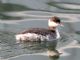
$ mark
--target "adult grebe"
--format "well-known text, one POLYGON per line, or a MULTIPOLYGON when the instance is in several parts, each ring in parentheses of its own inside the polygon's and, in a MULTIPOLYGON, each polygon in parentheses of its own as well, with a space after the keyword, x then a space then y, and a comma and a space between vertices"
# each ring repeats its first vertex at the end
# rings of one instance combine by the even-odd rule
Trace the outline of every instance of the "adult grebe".
POLYGON ((55 16, 53 17, 52 17, 48 20, 48 24, 49 28, 48 29, 44 28, 34 28, 28 29, 24 31, 19 33, 20 34, 15 35, 17 41, 52 41, 56 39, 59 39, 60 37, 60 35, 58 31, 57 26, 61 25, 61 22, 59 18, 55 16))

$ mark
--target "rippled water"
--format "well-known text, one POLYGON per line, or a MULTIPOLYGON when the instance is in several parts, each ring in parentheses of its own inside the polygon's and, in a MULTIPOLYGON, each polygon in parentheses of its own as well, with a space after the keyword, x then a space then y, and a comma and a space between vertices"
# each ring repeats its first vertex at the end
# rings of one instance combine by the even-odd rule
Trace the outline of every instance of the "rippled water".
MULTIPOLYGON (((37 20, 33 19, 35 20, 28 21, 30 20, 26 21, 19 22, 15 24, 7 24, 4 26, 2 26, 6 29, 4 31, 0 31, 0 57, 1 59, 16 60, 26 60, 24 59, 33 60, 40 60, 38 59, 42 60, 40 59, 44 60, 42 59, 47 60, 51 59, 49 58, 47 53, 45 53, 49 50, 53 50, 54 52, 55 46, 57 50, 61 53, 62 53, 58 59, 59 60, 79 60, 79 58, 80 52, 79 54, 80 48, 80 44, 79 46, 80 41, 79 39, 80 33, 75 31, 69 26, 72 26, 70 25, 74 23, 70 22, 66 22, 64 23, 64 27, 59 27, 60 32, 61 36, 61 38, 62 39, 58 40, 57 44, 57 48, 55 43, 57 42, 40 42, 42 43, 38 42, 32 42, 20 43, 16 43, 15 36, 14 36, 17 32, 21 31, 30 27, 46 27, 47 29, 47 20, 37 20)), ((54 57, 53 60, 55 59, 56 60, 54 57)))
POLYGON ((80 19, 79 21, 80 17, 80 9, 79 4, 80 6, 79 0, 53 0, 55 1, 49 0, 31 0, 33 1, 27 0, 0 0, 0 12, 3 12, 1 13, 0 14, 0 60, 80 60, 80 19), (38 27, 42 28, 46 27, 46 28, 48 27, 47 23, 48 19, 52 16, 55 16, 53 15, 60 17, 61 20, 64 26, 65 27, 58 27, 59 31, 61 35, 61 39, 57 40, 57 43, 56 41, 50 42, 30 42, 20 43, 16 43, 15 34, 26 29, 33 27, 38 27), (58 57, 51 57, 47 55, 50 55, 46 52, 51 51, 55 52, 53 51, 58 50, 60 54, 60 56, 58 57), (25 11, 22 11, 23 10, 25 11))

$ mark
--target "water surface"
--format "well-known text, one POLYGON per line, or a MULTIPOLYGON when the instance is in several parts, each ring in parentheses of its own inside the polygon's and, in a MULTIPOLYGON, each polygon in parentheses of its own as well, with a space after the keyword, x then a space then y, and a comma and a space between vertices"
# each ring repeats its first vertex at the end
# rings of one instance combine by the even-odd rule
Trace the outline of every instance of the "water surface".
MULTIPOLYGON (((58 27, 59 30, 61 35, 61 39, 59 41, 58 39, 57 48, 55 42, 40 42, 42 43, 37 42, 31 43, 32 42, 24 43, 16 43, 15 36, 15 34, 25 29, 32 27, 40 27, 45 28, 43 27, 47 28, 48 27, 47 24, 47 19, 45 20, 39 20, 25 21, 19 22, 15 24, 10 24, 12 25, 8 24, 5 24, 7 25, 2 27, 6 29, 4 31, 0 31, 0 57, 1 59, 16 60, 23 60, 21 59, 25 60, 26 59, 30 60, 34 59, 32 60, 42 59, 47 60, 52 59, 48 57, 46 53, 48 50, 49 49, 53 49, 54 51, 55 46, 57 50, 63 54, 57 59, 60 60, 79 60, 79 55, 80 55, 79 51, 80 49, 79 40, 79 36, 80 36, 79 32, 75 33, 77 32, 75 31, 71 28, 72 26, 70 25, 72 25, 76 22, 72 23, 74 22, 64 22, 64 26, 66 27, 58 27)), ((54 57, 53 60, 55 59, 54 57)), ((76 23, 77 25, 77 22, 76 23)))

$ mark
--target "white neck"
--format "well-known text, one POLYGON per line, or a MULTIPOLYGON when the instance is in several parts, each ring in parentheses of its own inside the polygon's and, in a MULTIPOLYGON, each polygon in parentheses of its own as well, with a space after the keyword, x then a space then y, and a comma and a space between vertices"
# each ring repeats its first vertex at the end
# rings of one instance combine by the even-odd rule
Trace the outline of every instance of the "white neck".
POLYGON ((59 39, 60 37, 60 35, 58 29, 56 29, 56 31, 57 37, 55 38, 59 39))

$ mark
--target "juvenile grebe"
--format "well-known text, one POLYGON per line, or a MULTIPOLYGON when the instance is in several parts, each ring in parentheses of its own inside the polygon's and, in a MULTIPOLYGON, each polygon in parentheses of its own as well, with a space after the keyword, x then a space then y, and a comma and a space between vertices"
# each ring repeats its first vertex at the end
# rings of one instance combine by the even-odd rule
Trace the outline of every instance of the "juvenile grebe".
POLYGON ((61 22, 59 18, 55 16, 53 17, 52 17, 48 20, 48 24, 49 28, 48 29, 44 28, 34 28, 28 29, 16 35, 15 36, 17 41, 46 41, 44 40, 48 41, 52 41, 56 39, 59 39, 60 37, 60 35, 58 31, 57 26, 61 25, 61 22))

